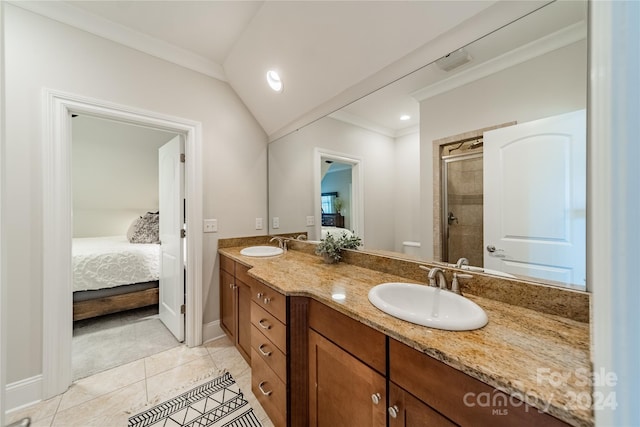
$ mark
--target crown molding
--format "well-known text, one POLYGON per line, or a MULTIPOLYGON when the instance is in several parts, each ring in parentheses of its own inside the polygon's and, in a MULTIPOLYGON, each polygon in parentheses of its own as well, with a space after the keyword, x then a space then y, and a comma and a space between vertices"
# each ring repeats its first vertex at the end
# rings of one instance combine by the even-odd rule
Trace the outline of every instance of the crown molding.
POLYGON ((361 117, 342 110, 339 110, 329 114, 329 117, 365 129, 391 138, 395 138, 418 132, 419 130, 419 125, 408 127, 403 129, 395 130, 374 123, 361 117))
POLYGON ((7 3, 98 36, 153 56, 222 81, 227 81, 223 67, 217 63, 187 50, 93 14, 64 2, 37 2, 10 0, 7 3))
POLYGON ((412 97, 420 102, 446 92, 514 66, 545 54, 572 44, 586 38, 587 30, 587 24, 584 20, 534 41, 463 71, 448 78, 411 93, 412 97))

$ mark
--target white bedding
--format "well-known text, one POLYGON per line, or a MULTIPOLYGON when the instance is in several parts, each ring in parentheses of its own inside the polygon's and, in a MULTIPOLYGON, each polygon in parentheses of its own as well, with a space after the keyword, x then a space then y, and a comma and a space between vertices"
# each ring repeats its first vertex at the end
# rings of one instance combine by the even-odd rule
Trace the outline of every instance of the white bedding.
POLYGON ((113 287, 122 285, 159 280, 159 267, 160 245, 156 244, 148 244, 130 243, 125 236, 111 236, 109 237, 85 238, 74 238, 72 250, 73 261, 74 291, 93 290, 113 287))
POLYGON ((321 239, 325 239, 328 234, 331 234, 334 238, 338 238, 345 234, 349 237, 353 237, 354 233, 350 230, 344 228, 340 228, 331 226, 322 226, 321 229, 321 239))

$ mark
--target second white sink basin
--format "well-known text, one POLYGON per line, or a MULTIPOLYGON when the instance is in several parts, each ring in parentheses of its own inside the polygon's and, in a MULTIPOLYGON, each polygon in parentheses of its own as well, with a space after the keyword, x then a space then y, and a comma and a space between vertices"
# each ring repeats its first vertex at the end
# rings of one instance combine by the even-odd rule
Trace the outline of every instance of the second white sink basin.
POLYGON ((253 247, 248 247, 241 250, 239 254, 252 257, 267 257, 280 255, 284 252, 282 248, 277 247, 273 246, 251 246, 253 247))
POLYGON ((482 308, 472 301, 452 292, 429 286, 416 284, 395 282, 381 284, 372 288, 368 295, 369 301, 379 309, 393 316, 416 324, 444 330, 458 331, 478 329, 486 325, 488 321, 487 315, 482 308))

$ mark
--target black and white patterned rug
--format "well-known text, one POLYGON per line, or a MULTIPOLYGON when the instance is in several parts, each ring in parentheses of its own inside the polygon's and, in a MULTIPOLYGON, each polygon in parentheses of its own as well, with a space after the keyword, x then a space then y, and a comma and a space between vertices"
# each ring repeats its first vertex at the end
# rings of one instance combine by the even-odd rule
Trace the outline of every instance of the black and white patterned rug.
POLYGON ((147 410, 129 418, 128 427, 254 427, 262 427, 252 408, 233 378, 229 373, 225 374, 190 390, 147 410))

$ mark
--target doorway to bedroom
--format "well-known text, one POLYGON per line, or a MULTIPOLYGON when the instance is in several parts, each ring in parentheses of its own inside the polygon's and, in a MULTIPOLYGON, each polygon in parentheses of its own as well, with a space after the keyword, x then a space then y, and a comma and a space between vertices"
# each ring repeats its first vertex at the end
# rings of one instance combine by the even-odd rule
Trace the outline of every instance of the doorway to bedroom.
MULTIPOLYGON (((178 330, 177 339, 166 325, 166 317, 161 318, 159 304, 159 282, 161 273, 160 218, 176 216, 182 229, 185 222, 183 196, 174 197, 161 208, 161 187, 167 192, 165 182, 172 182, 174 173, 182 174, 176 181, 184 184, 184 170, 175 171, 173 167, 163 168, 160 164, 169 142, 180 137, 173 132, 85 115, 72 115, 72 217, 73 301, 72 376, 76 380, 177 346, 184 337, 178 330)), ((184 281, 170 285, 180 287, 176 293, 184 295, 184 281)), ((184 332, 184 318, 180 317, 181 328, 184 332)))

